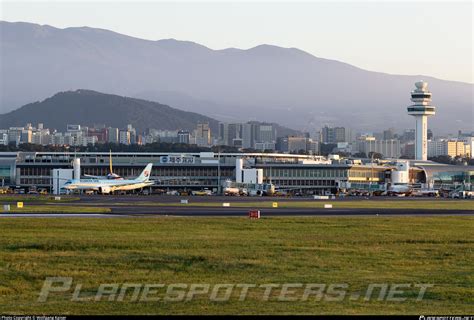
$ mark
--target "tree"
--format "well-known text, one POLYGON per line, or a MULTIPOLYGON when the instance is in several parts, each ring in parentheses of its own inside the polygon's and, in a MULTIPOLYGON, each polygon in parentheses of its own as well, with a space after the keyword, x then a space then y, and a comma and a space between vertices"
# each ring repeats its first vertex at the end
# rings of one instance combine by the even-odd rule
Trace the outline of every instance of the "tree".
POLYGON ((369 152, 368 156, 369 158, 378 159, 383 159, 383 154, 375 152, 369 152))
POLYGON ((332 152, 335 147, 336 149, 337 145, 338 144, 334 144, 322 143, 320 146, 321 151, 320 151, 322 155, 326 156, 332 152))
POLYGON ((334 153, 336 154, 343 158, 347 158, 350 157, 350 153, 341 151, 334 153))
POLYGON ((357 158, 367 158, 367 155, 363 152, 357 152, 359 153, 355 153, 353 156, 357 158))
POLYGON ((440 163, 447 164, 454 164, 454 162, 452 158, 450 156, 446 155, 442 155, 438 156, 429 158, 429 160, 440 163))

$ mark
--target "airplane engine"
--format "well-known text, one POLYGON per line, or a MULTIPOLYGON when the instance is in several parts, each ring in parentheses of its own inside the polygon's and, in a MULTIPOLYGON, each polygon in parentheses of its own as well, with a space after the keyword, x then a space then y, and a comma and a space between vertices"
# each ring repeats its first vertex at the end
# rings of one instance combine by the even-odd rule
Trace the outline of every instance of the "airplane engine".
POLYGON ((102 187, 100 187, 100 193, 103 194, 108 194, 112 192, 110 191, 112 191, 110 187, 106 186, 102 187))

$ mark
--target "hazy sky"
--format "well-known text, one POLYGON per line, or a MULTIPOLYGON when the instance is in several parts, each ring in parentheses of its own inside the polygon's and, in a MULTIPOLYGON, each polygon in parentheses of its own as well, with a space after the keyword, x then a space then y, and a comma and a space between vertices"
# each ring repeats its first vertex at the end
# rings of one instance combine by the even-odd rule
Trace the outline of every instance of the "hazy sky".
POLYGON ((297 47, 319 57, 343 61, 365 69, 397 74, 429 75, 444 79, 473 82, 473 33, 473 2, 431 2, 427 1, 405 2, 323 2, 319 1, 293 2, 272 1, 256 2, 232 2, 228 1, 208 2, 116 1, 1 1, 0 19, 8 21, 23 21, 51 25, 57 27, 86 26, 102 28, 137 37, 153 40, 168 38, 194 41, 214 49, 233 47, 245 49, 264 43, 288 47, 297 47))

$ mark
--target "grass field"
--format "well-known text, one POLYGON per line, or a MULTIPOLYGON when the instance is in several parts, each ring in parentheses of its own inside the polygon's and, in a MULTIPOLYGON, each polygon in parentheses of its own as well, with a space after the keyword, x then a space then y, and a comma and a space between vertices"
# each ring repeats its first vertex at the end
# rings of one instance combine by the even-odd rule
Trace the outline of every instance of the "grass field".
MULTIPOLYGON (((107 213, 111 212, 111 208, 101 207, 83 206, 63 205, 59 206, 51 205, 36 205, 24 204, 24 208, 17 208, 16 205, 11 205, 9 213, 52 213, 50 214, 63 213, 67 214, 70 213, 107 213)), ((0 213, 9 214, 5 211, 0 213)))
POLYGON ((55 197, 50 195, 0 195, 0 203, 7 202, 7 203, 12 202, 19 202, 17 201, 24 202, 54 202, 56 203, 76 201, 80 199, 79 197, 69 196, 62 196, 61 195, 60 200, 55 200, 55 197))
MULTIPOLYGON (((278 203, 278 207, 283 208, 324 208, 324 204, 332 204, 334 208, 351 208, 394 209, 442 209, 465 210, 474 210, 474 200, 449 200, 435 199, 431 201, 415 199, 409 200, 392 200, 376 201, 372 200, 338 201, 330 200, 296 201, 288 202, 275 200, 269 201, 252 201, 232 202, 230 198, 229 202, 231 207, 260 208, 271 208, 274 202, 278 203)), ((120 204, 128 206, 142 205, 165 206, 202 207, 222 207, 222 202, 193 202, 193 198, 189 198, 189 204, 181 204, 178 199, 175 203, 146 202, 134 203, 132 202, 120 204)))
POLYGON ((147 218, 67 219, 40 218, 1 219, 0 248, 0 313, 93 314, 269 314, 331 314, 335 313, 366 314, 406 313, 413 314, 465 314, 474 312, 474 234, 474 217, 335 217, 263 218, 259 220, 240 218, 192 218, 164 217, 147 218), (276 284, 290 283, 347 284, 349 293, 365 291, 370 283, 434 283, 434 288, 429 288, 423 301, 414 300, 418 291, 408 290, 407 300, 402 302, 370 301, 345 299, 341 302, 321 301, 310 298, 306 301, 280 302, 273 294, 268 301, 262 301, 260 291, 251 292, 246 301, 238 301, 238 295, 225 302, 210 302, 206 294, 187 302, 131 302, 126 299, 122 302, 97 301, 71 302, 72 289, 65 293, 53 293, 46 303, 36 302, 44 280, 48 276, 72 277, 74 286, 82 282, 82 293, 93 296, 101 283, 217 284, 221 283, 276 284))

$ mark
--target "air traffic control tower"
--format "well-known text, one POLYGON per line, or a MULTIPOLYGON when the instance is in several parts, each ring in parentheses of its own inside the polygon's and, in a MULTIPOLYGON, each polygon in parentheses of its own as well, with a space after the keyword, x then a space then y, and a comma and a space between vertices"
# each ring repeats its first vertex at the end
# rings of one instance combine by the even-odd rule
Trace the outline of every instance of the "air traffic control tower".
POLYGON ((416 89, 411 92, 411 100, 414 104, 407 107, 408 114, 414 116, 416 120, 415 143, 415 160, 427 160, 427 117, 431 115, 435 115, 435 107, 431 105, 431 92, 428 91, 426 82, 422 81, 415 82, 416 89))

